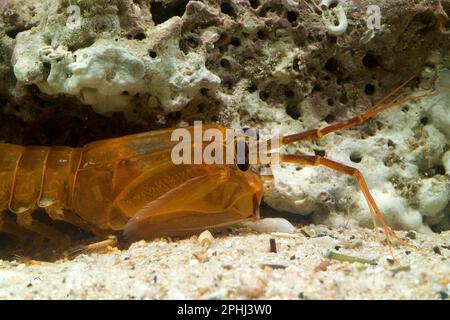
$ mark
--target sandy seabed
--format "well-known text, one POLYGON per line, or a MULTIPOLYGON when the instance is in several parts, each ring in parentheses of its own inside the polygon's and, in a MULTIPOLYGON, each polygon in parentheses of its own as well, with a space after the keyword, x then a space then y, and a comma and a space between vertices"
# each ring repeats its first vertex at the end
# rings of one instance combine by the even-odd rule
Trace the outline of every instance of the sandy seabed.
POLYGON ((231 233, 218 235, 201 243, 197 237, 177 241, 161 240, 150 242, 137 242, 127 250, 111 249, 108 253, 83 255, 71 260, 63 260, 52 263, 0 261, 0 299, 6 299, 447 299, 450 287, 450 272, 449 255, 450 231, 431 235, 402 232, 397 233, 421 250, 415 251, 401 245, 395 246, 394 250, 398 263, 393 264, 387 248, 376 241, 372 230, 360 228, 338 229, 312 225, 297 228, 294 234, 260 234, 245 228, 234 229, 231 233), (330 249, 338 253, 374 260, 376 265, 343 262, 324 258, 324 252, 330 249))

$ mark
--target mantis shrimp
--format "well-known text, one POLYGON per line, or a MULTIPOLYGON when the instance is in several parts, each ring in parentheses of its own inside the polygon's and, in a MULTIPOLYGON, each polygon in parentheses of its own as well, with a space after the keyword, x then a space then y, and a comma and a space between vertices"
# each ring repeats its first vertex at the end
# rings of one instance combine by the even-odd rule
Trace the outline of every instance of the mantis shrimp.
MULTIPOLYGON (((233 225, 242 221, 259 218, 259 208, 263 198, 261 177, 252 166, 241 166, 237 164, 174 164, 171 158, 171 151, 177 142, 171 140, 172 128, 90 143, 82 148, 21 146, 8 144, 0 144, 0 233, 7 233, 23 244, 31 241, 31 247, 39 250, 39 239, 45 239, 65 249, 70 248, 71 238, 62 228, 57 228, 57 222, 64 222, 100 237, 123 234, 129 239, 150 239, 162 236, 183 236, 233 225), (45 212, 49 221, 45 222, 35 217, 34 212, 38 209, 45 212)), ((403 242, 386 224, 376 202, 372 196, 361 172, 357 169, 320 156, 279 153, 280 162, 312 166, 323 166, 355 178, 368 204, 374 227, 379 223, 383 229, 392 255, 391 240, 395 238, 403 242)), ((365 122, 385 110, 424 96, 392 99, 412 78, 385 97, 366 112, 351 119, 326 127, 280 137, 281 146, 307 140, 319 139, 328 134, 365 122)), ((224 134, 226 128, 215 124, 203 126, 203 131, 213 127, 224 134)))

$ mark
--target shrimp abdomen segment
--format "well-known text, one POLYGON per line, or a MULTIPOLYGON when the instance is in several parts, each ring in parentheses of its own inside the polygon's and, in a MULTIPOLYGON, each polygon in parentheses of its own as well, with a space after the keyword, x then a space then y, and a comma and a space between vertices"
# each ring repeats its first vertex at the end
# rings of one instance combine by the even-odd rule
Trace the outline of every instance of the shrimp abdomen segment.
POLYGON ((0 147, 0 212, 8 209, 12 193, 12 188, 14 181, 18 165, 25 147, 15 145, 5 144, 1 144, 0 147))
POLYGON ((78 159, 79 149, 60 147, 49 148, 45 147, 25 147, 7 144, 0 144, 0 211, 9 210, 17 214, 33 210, 39 207, 44 208, 52 206, 57 206, 62 209, 70 207, 71 184, 77 167, 73 165, 74 161, 78 166, 78 159))
POLYGON ((40 197, 42 188, 45 163, 49 152, 49 148, 41 147, 28 147, 23 150, 14 173, 14 180, 11 189, 11 195, 9 203, 9 210, 17 214, 20 214, 34 209, 40 197))
POLYGON ((37 206, 43 208, 54 207, 60 209, 66 208, 67 209, 71 207, 71 193, 74 177, 78 166, 79 158, 81 151, 77 149, 65 147, 55 147, 50 149, 44 167, 44 174, 41 194, 37 206))

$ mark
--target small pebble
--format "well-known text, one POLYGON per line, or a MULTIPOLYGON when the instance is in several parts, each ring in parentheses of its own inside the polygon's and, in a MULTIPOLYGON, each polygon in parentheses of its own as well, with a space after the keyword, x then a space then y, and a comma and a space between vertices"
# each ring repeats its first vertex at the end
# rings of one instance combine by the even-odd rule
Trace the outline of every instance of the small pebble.
POLYGON ((386 259, 387 261, 390 265, 394 265, 395 262, 396 261, 391 258, 388 258, 386 259))
POLYGON ((264 294, 267 284, 258 276, 254 274, 244 274, 241 276, 241 280, 240 291, 247 296, 254 299, 259 297, 264 294))
POLYGON ((332 266, 332 261, 330 260, 324 260, 317 266, 314 269, 315 272, 325 272, 328 268, 331 264, 332 266))
POLYGON ((407 237, 414 240, 417 238, 416 233, 412 231, 410 231, 406 234, 406 238, 407 237))
POLYGON ((449 298, 448 292, 447 294, 445 291, 439 291, 438 294, 439 298, 443 300, 448 300, 449 298))
POLYGON ((270 240, 270 252, 273 253, 277 253, 277 249, 276 240, 272 238, 270 240))
POLYGON ((363 243, 362 240, 358 239, 352 239, 354 240, 346 241, 343 244, 346 249, 353 249, 357 248, 362 247, 363 243))
POLYGON ((206 230, 207 231, 202 232, 199 236, 197 240, 202 246, 207 246, 211 245, 214 239, 214 238, 210 231, 206 230))
POLYGON ((209 261, 209 256, 207 252, 205 251, 201 252, 194 252, 193 255, 198 261, 199 262, 203 263, 209 261))
POLYGON ((277 264, 263 264, 260 266, 264 269, 265 268, 269 268, 275 270, 283 270, 287 268, 289 266, 277 264))
POLYGON ((443 255, 442 254, 440 248, 438 246, 434 246, 436 247, 433 247, 433 250, 435 254, 443 255))
POLYGON ((319 247, 323 249, 333 249, 336 247, 337 243, 337 241, 332 238, 328 236, 323 237, 315 238, 308 239, 307 243, 319 247))

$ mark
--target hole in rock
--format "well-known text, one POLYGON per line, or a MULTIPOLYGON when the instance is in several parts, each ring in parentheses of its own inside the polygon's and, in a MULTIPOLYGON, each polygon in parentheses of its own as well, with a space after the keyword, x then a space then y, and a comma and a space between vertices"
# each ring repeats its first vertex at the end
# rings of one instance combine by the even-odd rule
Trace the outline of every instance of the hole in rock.
POLYGON ((260 5, 260 1, 258 0, 249 0, 249 2, 251 6, 253 9, 257 9, 260 5))
POLYGON ((393 148, 397 147, 396 146, 395 142, 393 140, 389 139, 387 145, 389 146, 387 147, 393 148))
POLYGON ((153 20, 156 25, 160 24, 166 21, 175 16, 181 17, 184 13, 186 9, 186 6, 189 0, 176 0, 167 3, 165 2, 158 2, 152 1, 150 10, 153 20))
POLYGON ((426 125, 427 125, 429 121, 428 117, 423 117, 423 119, 422 117, 420 121, 421 123, 421 124, 425 126, 426 125))
POLYGON ((326 155, 326 151, 324 150, 319 149, 315 149, 314 152, 316 156, 325 157, 326 155))
POLYGON ((257 87, 256 84, 253 83, 247 88, 248 92, 253 93, 257 91, 257 87))
POLYGON ((146 37, 145 33, 141 32, 139 33, 137 33, 134 37, 135 39, 140 41, 146 39, 146 37))
POLYGON ((299 72, 300 70, 300 65, 299 67, 300 60, 297 58, 296 57, 293 61, 293 67, 294 71, 299 72))
POLYGON ((333 58, 328 59, 325 65, 325 69, 330 72, 336 72, 338 68, 338 62, 336 58, 332 57, 333 58))
POLYGON ((233 8, 230 3, 226 2, 225 2, 220 5, 221 11, 223 13, 233 17, 236 17, 236 14, 233 8))
POLYGON ((292 105, 288 105, 286 108, 286 112, 292 119, 297 120, 301 117, 301 114, 299 109, 298 106, 292 105))
POLYGON ((237 47, 241 45, 241 42, 239 38, 235 37, 233 37, 232 39, 231 37, 230 44, 233 45, 235 47, 237 47))
POLYGON ((434 170, 436 175, 444 175, 446 174, 446 170, 444 166, 443 165, 439 165, 435 167, 434 170))
POLYGON ((326 116, 324 120, 326 122, 329 124, 333 123, 333 121, 334 123, 336 119, 335 116, 334 116, 330 114, 326 116))
POLYGON ((286 87, 284 90, 284 95, 288 98, 292 98, 294 97, 294 93, 290 88, 286 87))
POLYGON ((204 87, 200 89, 200 93, 204 96, 208 96, 209 90, 209 89, 204 87))
POLYGON ((340 103, 344 104, 348 104, 349 100, 347 96, 346 95, 342 95, 339 100, 340 102, 340 103))
POLYGON ((205 104, 201 103, 197 106, 197 109, 199 113, 203 113, 205 109, 205 104))
POLYGON ((229 60, 228 60, 224 58, 220 60, 220 65, 225 68, 229 68, 231 64, 230 64, 229 60))
POLYGON ((257 35, 260 40, 264 40, 267 39, 268 36, 266 31, 264 30, 259 30, 257 33, 257 35))
POLYGON ((182 50, 187 55, 190 50, 190 49, 194 49, 198 47, 199 45, 199 41, 195 38, 192 36, 187 36, 189 37, 182 38, 179 43, 180 50, 182 50))
POLYGON ((350 160, 355 163, 359 163, 361 162, 363 157, 362 156, 359 152, 352 152, 350 156, 350 160))
POLYGON ((11 38, 14 39, 16 38, 18 33, 23 32, 29 30, 29 29, 23 26, 19 26, 12 29, 6 31, 6 35, 11 38))
POLYGON ((369 53, 364 56, 363 61, 362 61, 364 66, 370 69, 375 68, 379 66, 378 57, 372 54, 369 54, 369 53))
POLYGON ((365 86, 365 90, 364 90, 367 95, 373 95, 375 92, 375 86, 372 84, 368 84, 365 86))
POLYGON ((289 11, 287 14, 287 18, 288 20, 291 24, 297 21, 298 17, 298 13, 294 11, 289 11))
POLYGON ((268 92, 266 91, 261 91, 259 94, 260 99, 264 101, 266 101, 269 97, 270 96, 268 92))

